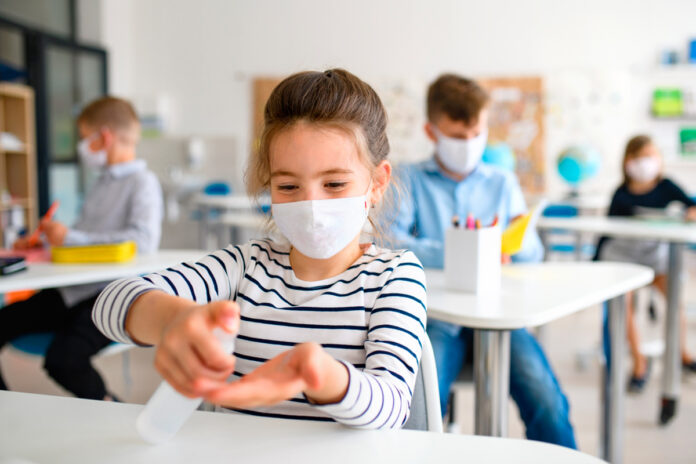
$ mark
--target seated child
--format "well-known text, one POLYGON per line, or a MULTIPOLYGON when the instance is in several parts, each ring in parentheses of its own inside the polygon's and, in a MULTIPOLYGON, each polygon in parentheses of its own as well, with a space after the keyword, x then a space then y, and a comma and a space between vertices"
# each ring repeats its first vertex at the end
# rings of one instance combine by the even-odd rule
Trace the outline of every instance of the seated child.
MULTIPOLYGON (((100 175, 87 194, 78 220, 71 228, 52 220, 41 221, 41 227, 49 246, 96 244, 132 240, 136 242, 139 254, 157 250, 161 231, 162 203, 160 185, 154 174, 147 170, 145 162, 136 158, 136 145, 139 139, 140 127, 136 113, 127 101, 111 97, 105 97, 92 102, 84 108, 77 121, 81 139, 77 148, 81 161, 88 167, 99 170, 100 175)), ((92 399, 113 399, 113 395, 108 393, 101 377, 90 363, 90 358, 112 342, 98 331, 91 319, 91 311, 97 296, 106 283, 43 290, 26 300, 0 308, 0 348, 13 339, 25 334, 41 332, 56 332, 45 356, 44 367, 49 375, 64 388, 78 397, 92 399)), ((21 250, 30 246, 27 237, 16 242, 14 247, 21 250)), ((0 389, 8 388, 0 375, 0 389)))
MULTIPOLYGON (((452 225, 452 218, 457 216, 463 220, 470 214, 489 225, 497 217, 502 227, 526 212, 524 197, 514 174, 480 162, 487 140, 488 119, 488 95, 475 81, 448 73, 441 76, 430 85, 428 92, 426 134, 435 145, 435 154, 426 161, 404 167, 400 174, 405 194, 392 228, 395 243, 413 250, 426 267, 442 268, 444 261, 444 232, 452 225)), ((541 347, 526 329, 511 331, 510 392, 519 409, 528 438, 575 448, 574 432, 569 420, 568 402, 541 347)), ((436 357, 442 413, 446 411, 450 388, 462 367, 473 340, 472 329, 434 320, 428 322, 428 331, 436 357)), ((525 240, 523 249, 511 258, 515 261, 541 261, 544 248, 535 232, 525 240)))
MULTIPOLYGON (((685 194, 682 189, 669 179, 662 176, 662 158, 657 148, 648 136, 639 135, 630 139, 626 147, 623 162, 624 181, 614 193, 609 210, 609 216, 634 216, 638 207, 655 208, 664 208, 673 202, 682 203, 686 208, 685 216, 687 220, 696 221, 696 202, 685 194)), ((653 285, 665 296, 667 289, 667 276, 668 244, 664 242, 635 239, 603 237, 598 244, 597 256, 600 260, 638 263, 652 268, 656 275, 653 285)), ((632 392, 641 392, 649 375, 649 366, 644 355, 640 351, 640 338, 633 312, 633 299, 630 293, 627 297, 627 332, 633 363, 633 369, 628 384, 628 390, 632 392)), ((682 364, 687 371, 696 372, 696 362, 686 349, 686 327, 684 311, 682 307, 682 364)))
POLYGON ((252 157, 247 175, 248 192, 254 196, 271 191, 273 219, 283 239, 253 241, 213 252, 199 260, 138 278, 120 280, 107 287, 96 302, 92 318, 107 337, 123 342, 157 345, 155 367, 171 386, 187 397, 201 397, 228 410, 263 416, 337 422, 361 428, 400 428, 407 420, 425 332, 426 300, 423 268, 411 251, 393 251, 360 241, 362 231, 390 183, 391 167, 387 159, 386 113, 379 98, 370 86, 345 70, 335 69, 322 72, 303 72, 288 77, 274 89, 264 109, 264 127, 258 152, 252 157), (218 327, 238 335, 233 355, 226 353, 212 333, 218 327))

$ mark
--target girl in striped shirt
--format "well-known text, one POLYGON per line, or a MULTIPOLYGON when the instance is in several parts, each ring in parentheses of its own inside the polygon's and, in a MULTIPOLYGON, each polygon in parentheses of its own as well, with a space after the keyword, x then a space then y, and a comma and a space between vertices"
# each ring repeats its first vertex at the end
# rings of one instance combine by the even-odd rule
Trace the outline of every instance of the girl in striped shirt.
POLYGON ((387 250, 359 240, 373 207, 380 203, 390 183, 391 167, 387 159, 386 113, 378 96, 370 86, 345 70, 336 69, 323 72, 304 72, 288 77, 274 89, 265 107, 263 131, 258 152, 251 159, 246 183, 251 196, 271 191, 273 220, 284 240, 262 240, 218 250, 200 259, 139 278, 119 280, 109 285, 97 299, 92 317, 103 334, 119 342, 157 345, 155 367, 176 390, 189 397, 202 397, 224 409, 265 416, 338 422, 360 428, 400 428, 407 420, 420 356, 426 318, 425 282, 423 268, 412 252, 387 250), (233 355, 226 354, 212 332, 217 327, 238 335, 233 355))

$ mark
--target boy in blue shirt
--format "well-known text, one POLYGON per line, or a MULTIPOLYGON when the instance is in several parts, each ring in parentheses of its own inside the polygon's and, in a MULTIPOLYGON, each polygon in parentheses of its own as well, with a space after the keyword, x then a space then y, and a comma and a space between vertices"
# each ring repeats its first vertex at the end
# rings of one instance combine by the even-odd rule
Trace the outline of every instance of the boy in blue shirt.
MULTIPOLYGON (((140 133, 140 125, 136 113, 128 101, 112 97, 104 97, 91 103, 84 108, 77 121, 81 140, 77 148, 81 160, 85 165, 98 171, 100 175, 86 196, 80 216, 72 228, 51 219, 42 219, 41 228, 47 243, 52 246, 65 246, 134 241, 140 254, 154 252, 158 249, 161 232, 162 208, 161 188, 155 174, 148 170, 144 161, 136 159, 136 147, 140 133)), ((78 397, 90 399, 115 399, 107 391, 103 379, 90 363, 92 356, 112 342, 96 328, 91 318, 92 308, 99 293, 108 282, 44 290, 28 299, 0 308, 0 349, 8 342, 22 335, 39 332, 55 332, 54 337, 46 352, 44 363, 45 371, 61 386, 78 397)), ((15 248, 24 249, 32 245, 25 237, 15 242, 15 248)), ((0 374, 0 391, 8 388, 0 374)))
MULTIPOLYGON (((391 229, 392 236, 398 245, 412 250, 426 267, 442 268, 444 261, 444 236, 455 215, 464 220, 470 213, 484 224, 491 224, 496 216, 504 229, 511 220, 527 212, 524 197, 514 174, 480 162, 487 140, 488 95, 480 86, 472 80, 450 74, 439 77, 428 89, 426 134, 436 145, 435 155, 426 161, 403 167, 398 175, 405 195, 391 229)), ((539 344, 524 328, 511 333, 511 356, 510 393, 519 408, 528 438, 576 448, 573 428, 569 421, 568 403, 539 344)), ((442 411, 444 416, 451 385, 456 378, 466 358, 466 351, 473 341, 473 330, 431 319, 428 323, 428 334, 432 342, 436 358, 442 411)), ((543 258, 543 248, 538 235, 526 237, 523 249, 511 259, 516 262, 537 262, 543 258)))

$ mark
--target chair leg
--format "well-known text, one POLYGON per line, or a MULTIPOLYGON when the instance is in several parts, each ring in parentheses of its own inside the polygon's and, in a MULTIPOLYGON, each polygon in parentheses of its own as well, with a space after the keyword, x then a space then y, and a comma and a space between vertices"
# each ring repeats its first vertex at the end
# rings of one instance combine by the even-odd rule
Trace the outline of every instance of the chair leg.
POLYGON ((131 396, 132 390, 132 379, 130 365, 130 350, 126 350, 122 352, 122 367, 124 383, 124 391, 126 399, 131 396))

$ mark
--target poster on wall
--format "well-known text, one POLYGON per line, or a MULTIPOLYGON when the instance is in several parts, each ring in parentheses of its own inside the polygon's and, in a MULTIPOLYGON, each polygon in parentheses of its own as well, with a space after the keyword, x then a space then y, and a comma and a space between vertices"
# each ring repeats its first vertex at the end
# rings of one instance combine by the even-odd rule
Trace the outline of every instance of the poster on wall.
POLYGON ((503 78, 486 78, 477 80, 490 94, 489 137, 489 145, 493 146, 498 143, 503 143, 512 149, 515 159, 515 170, 524 193, 532 194, 541 193, 545 190, 545 181, 544 106, 543 81, 541 77, 507 77, 503 78))

